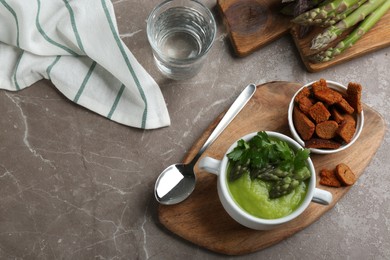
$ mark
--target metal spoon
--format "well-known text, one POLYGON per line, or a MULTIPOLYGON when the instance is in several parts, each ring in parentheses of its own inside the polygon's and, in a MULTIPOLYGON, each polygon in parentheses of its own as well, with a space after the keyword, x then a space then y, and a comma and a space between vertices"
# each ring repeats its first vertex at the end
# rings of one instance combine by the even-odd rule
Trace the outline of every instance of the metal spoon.
POLYGON ((186 199, 191 194, 195 187, 196 178, 194 171, 194 166, 202 154, 216 139, 241 110, 253 95, 255 93, 256 87, 254 84, 250 84, 244 89, 231 106, 199 151, 189 164, 182 163, 174 164, 165 169, 160 175, 156 181, 154 191, 156 200, 160 203, 166 205, 170 205, 179 203, 186 199))

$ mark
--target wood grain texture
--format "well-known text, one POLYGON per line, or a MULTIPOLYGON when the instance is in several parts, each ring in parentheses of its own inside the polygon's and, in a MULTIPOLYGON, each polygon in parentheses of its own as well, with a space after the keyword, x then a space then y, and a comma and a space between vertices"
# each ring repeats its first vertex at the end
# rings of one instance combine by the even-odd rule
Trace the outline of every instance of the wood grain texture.
POLYGON ((257 49, 287 33, 290 26, 289 17, 278 14, 278 10, 280 9, 281 0, 217 0, 217 7, 219 10, 228 29, 230 39, 236 54, 239 56, 245 56, 251 53, 257 49))
MULTIPOLYGON (((314 222, 335 205, 350 188, 357 188, 357 186, 338 188, 332 188, 319 185, 317 180, 317 186, 332 192, 334 200, 331 205, 327 206, 311 203, 301 216, 287 224, 274 230, 266 231, 258 231, 249 229, 237 223, 225 212, 218 198, 216 186, 216 176, 196 169, 197 183, 193 194, 186 200, 180 204, 168 206, 160 205, 158 210, 159 220, 167 229, 181 237, 209 250, 228 255, 241 255, 260 250, 277 243, 303 229, 314 222)), ((272 82, 259 86, 252 98, 240 113, 213 144, 206 150, 205 155, 220 159, 231 144, 242 136, 248 133, 265 130, 277 131, 291 136, 288 128, 287 117, 288 104, 295 91, 299 89, 302 84, 285 82, 272 82)), ((383 118, 374 110, 364 104, 365 124, 360 137, 351 147, 342 152, 331 155, 311 155, 318 175, 319 170, 325 167, 331 168, 342 162, 348 164, 358 177, 361 176, 382 142, 386 128, 383 118)), ((223 115, 220 115, 207 129, 190 150, 183 161, 188 163, 198 151, 217 124, 223 115)))
POLYGON ((277 39, 286 33, 290 33, 299 52, 302 60, 306 68, 309 72, 317 72, 348 61, 374 51, 390 46, 390 12, 384 15, 379 22, 354 45, 342 54, 327 62, 321 63, 314 63, 309 60, 309 56, 314 53, 310 48, 311 38, 323 29, 317 28, 305 37, 301 39, 297 35, 297 27, 290 22, 290 17, 279 14, 281 4, 281 0, 218 0, 217 5, 227 29, 234 50, 238 57, 242 57, 246 56, 277 39))

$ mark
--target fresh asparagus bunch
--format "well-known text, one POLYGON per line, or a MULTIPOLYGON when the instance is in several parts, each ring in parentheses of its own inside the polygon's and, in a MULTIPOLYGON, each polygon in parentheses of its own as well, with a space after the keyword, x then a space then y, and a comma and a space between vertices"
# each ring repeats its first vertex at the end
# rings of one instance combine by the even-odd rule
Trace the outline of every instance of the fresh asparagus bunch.
POLYGON ((324 5, 309 10, 294 18, 292 22, 302 25, 316 25, 320 24, 327 19, 331 18, 339 14, 343 13, 351 8, 356 8, 360 4, 366 1, 360 0, 335 0, 324 5))
POLYGON ((361 0, 349 8, 345 11, 341 13, 337 14, 331 13, 328 17, 316 22, 321 22, 317 24, 315 24, 321 27, 327 27, 335 24, 340 21, 344 19, 353 12, 357 9, 368 0, 361 0))
POLYGON ((312 57, 312 61, 317 62, 323 62, 328 61, 332 59, 338 55, 358 41, 361 37, 375 25, 379 20, 390 8, 390 0, 386 0, 365 19, 360 23, 358 27, 354 29, 354 31, 341 41, 334 47, 329 48, 326 50, 317 54, 312 57))
POLYGON ((311 49, 315 49, 319 50, 325 47, 334 40, 338 37, 345 31, 350 28, 354 26, 361 21, 365 19, 367 15, 371 13, 387 0, 368 0, 355 11, 336 24, 329 27, 315 37, 313 38, 312 42, 311 49))

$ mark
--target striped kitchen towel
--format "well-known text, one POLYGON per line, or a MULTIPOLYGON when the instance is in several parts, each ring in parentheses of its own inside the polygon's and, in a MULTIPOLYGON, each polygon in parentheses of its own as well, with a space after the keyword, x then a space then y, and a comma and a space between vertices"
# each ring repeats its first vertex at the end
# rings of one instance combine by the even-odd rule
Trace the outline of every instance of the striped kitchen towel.
POLYGON ((12 91, 20 90, 43 78, 51 80, 55 87, 72 101, 114 121, 133 127, 148 129, 163 127, 170 125, 170 120, 164 99, 158 85, 138 62, 119 37, 113 6, 110 0, 0 0, 0 88, 12 91))

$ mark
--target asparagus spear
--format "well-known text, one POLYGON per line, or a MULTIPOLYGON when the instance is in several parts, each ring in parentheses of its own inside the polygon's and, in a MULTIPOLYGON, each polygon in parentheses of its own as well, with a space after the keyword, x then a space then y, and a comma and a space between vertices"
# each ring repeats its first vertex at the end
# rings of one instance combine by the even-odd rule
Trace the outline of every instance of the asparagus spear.
POLYGON ((358 40, 377 23, 380 18, 389 10, 390 6, 390 1, 386 0, 386 1, 374 11, 350 34, 343 40, 339 42, 336 46, 328 49, 318 54, 313 56, 312 60, 315 62, 323 62, 328 61, 332 59, 350 47, 358 40))
POLYGON ((352 5, 353 6, 361 0, 335 0, 333 1, 320 7, 312 9, 298 16, 292 20, 292 22, 303 25, 306 25, 317 24, 331 16, 342 13, 349 9, 352 5))
POLYGON ((288 194, 297 187, 300 183, 299 181, 288 176, 284 178, 276 182, 276 183, 271 189, 269 193, 270 200, 271 199, 272 199, 280 197, 284 195, 288 194))
POLYGON ((274 170, 274 166, 272 165, 268 165, 265 167, 261 168, 257 168, 253 169, 250 171, 250 175, 251 179, 260 178, 258 177, 262 175, 266 175, 270 174, 273 175, 272 172, 274 170))
POLYGON ((303 167, 303 168, 296 170, 292 172, 286 172, 279 170, 275 170, 272 172, 267 172, 259 175, 257 178, 267 181, 274 181, 274 184, 270 190, 269 195, 271 199, 280 197, 284 195, 288 194, 298 186, 302 182, 310 178, 311 174, 307 167, 303 167))
POLYGON ((265 181, 277 181, 281 179, 281 178, 274 174, 269 172, 266 172, 261 174, 256 178, 258 178, 265 181))
POLYGON ((254 177, 264 180, 269 181, 269 180, 276 181, 289 175, 290 173, 291 172, 280 170, 282 169, 271 167, 271 168, 269 167, 264 169, 254 177))
POLYGON ((327 27, 335 24, 340 21, 344 19, 353 12, 357 9, 368 0, 361 0, 349 8, 344 12, 337 14, 330 15, 329 17, 323 20, 322 19, 318 25, 322 27, 327 27))
POLYGON ((367 2, 357 9, 357 10, 335 25, 329 27, 315 37, 313 38, 312 42, 311 49, 315 49, 317 50, 321 49, 325 47, 339 36, 345 31, 350 28, 354 26, 361 21, 365 19, 367 15, 371 13, 387 0, 368 0, 367 2))
POLYGON ((248 172, 249 169, 248 168, 249 162, 243 164, 242 165, 240 161, 236 161, 238 162, 235 162, 230 172, 229 176, 229 180, 232 181, 233 181, 239 178, 246 172, 248 172))
POLYGON ((329 13, 328 14, 325 18, 317 18, 311 21, 311 25, 314 25, 322 27, 327 27, 331 25, 333 25, 345 18, 350 14, 360 7, 363 4, 368 0, 359 0, 359 1, 349 7, 344 11, 340 13, 333 11, 329 13))

